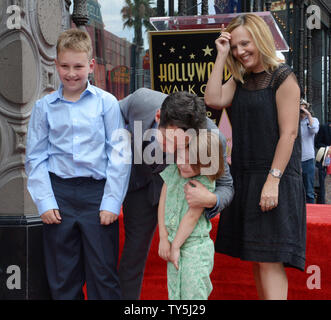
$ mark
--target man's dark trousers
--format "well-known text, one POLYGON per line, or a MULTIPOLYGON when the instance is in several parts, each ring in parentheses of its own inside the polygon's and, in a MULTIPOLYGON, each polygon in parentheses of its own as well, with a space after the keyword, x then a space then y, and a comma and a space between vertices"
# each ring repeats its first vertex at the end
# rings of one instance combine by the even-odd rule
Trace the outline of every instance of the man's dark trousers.
POLYGON ((140 189, 128 193, 124 201, 123 205, 125 234, 126 237, 122 253, 119 270, 120 270, 120 278, 122 294, 122 298, 126 300, 136 300, 140 298, 145 266, 151 243, 158 220, 158 203, 154 204, 148 191, 151 186, 148 185, 140 189))
POLYGON ((84 298, 82 288, 86 280, 87 294, 89 300, 98 299, 120 299, 120 288, 117 270, 119 239, 119 231, 118 220, 107 226, 100 225, 99 209, 104 191, 105 180, 97 180, 90 178, 83 178, 62 179, 54 174, 50 174, 53 191, 58 204, 62 223, 49 225, 44 224, 43 228, 45 263, 48 281, 53 299, 70 300, 84 298))

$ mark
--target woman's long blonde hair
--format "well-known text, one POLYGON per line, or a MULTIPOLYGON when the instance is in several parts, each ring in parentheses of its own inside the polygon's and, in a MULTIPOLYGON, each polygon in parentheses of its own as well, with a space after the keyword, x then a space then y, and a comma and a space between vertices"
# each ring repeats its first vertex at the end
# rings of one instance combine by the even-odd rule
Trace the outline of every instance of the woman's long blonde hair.
MULTIPOLYGON (((276 69, 281 62, 276 53, 276 49, 273 37, 271 32, 268 26, 262 18, 255 14, 249 13, 247 14, 243 14, 233 19, 226 28, 226 32, 230 33, 236 28, 240 26, 244 26, 248 31, 251 35, 255 44, 261 55, 262 63, 265 71, 272 71, 276 69)), ((239 81, 244 82, 243 77, 246 71, 240 62, 233 57, 232 53, 230 53, 227 58, 226 64, 234 78, 239 81)))

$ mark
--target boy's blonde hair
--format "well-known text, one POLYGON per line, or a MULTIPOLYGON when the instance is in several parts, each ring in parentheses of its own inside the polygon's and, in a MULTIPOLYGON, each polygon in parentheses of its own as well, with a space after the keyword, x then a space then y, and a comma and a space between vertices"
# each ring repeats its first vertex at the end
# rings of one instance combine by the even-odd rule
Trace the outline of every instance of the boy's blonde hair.
POLYGON ((70 29, 61 33, 58 39, 56 48, 57 52, 57 56, 58 56, 60 52, 67 50, 72 50, 80 52, 86 52, 89 60, 93 59, 92 58, 93 52, 92 42, 90 37, 88 33, 79 29, 70 29))
POLYGON ((211 132, 206 129, 200 129, 198 134, 193 136, 189 144, 189 157, 193 160, 191 166, 193 169, 199 171, 201 175, 207 176, 212 182, 224 174, 224 164, 223 149, 221 141, 218 134, 211 132), (204 175, 204 168, 206 173, 204 175))
MULTIPOLYGON (((240 15, 232 20, 226 28, 226 32, 231 33, 235 29, 240 26, 244 26, 248 31, 251 35, 255 44, 261 55, 263 67, 266 72, 273 71, 278 67, 281 62, 276 53, 276 49, 273 37, 271 32, 268 26, 264 20, 258 15, 251 13, 240 15)), ((242 65, 239 61, 235 59, 230 50, 230 54, 228 55, 226 63, 231 73, 235 79, 244 82, 243 77, 246 71, 242 65)))

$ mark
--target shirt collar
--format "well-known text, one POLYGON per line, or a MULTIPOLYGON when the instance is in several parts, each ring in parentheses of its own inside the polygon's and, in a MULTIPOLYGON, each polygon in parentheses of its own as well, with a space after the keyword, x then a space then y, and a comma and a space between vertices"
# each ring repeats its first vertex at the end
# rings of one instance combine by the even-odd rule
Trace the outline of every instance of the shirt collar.
MULTIPOLYGON (((48 95, 48 99, 49 103, 53 103, 59 99, 61 100, 65 100, 63 97, 63 84, 61 83, 58 89, 54 92, 48 95)), ((82 92, 81 97, 85 96, 86 94, 91 93, 95 95, 97 94, 96 91, 95 87, 91 85, 89 81, 87 83, 87 88, 82 92)))
POLYGON ((95 87, 92 85, 91 85, 89 81, 87 83, 87 87, 83 93, 81 94, 85 94, 85 92, 89 92, 95 95, 97 94, 96 91, 95 87))
POLYGON ((151 128, 154 129, 158 129, 158 124, 154 119, 154 121, 151 128))

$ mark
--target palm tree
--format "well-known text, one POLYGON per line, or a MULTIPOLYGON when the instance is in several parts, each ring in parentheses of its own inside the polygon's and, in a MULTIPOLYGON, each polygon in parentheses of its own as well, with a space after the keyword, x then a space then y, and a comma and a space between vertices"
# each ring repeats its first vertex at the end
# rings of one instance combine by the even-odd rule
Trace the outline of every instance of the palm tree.
POLYGON ((148 30, 154 29, 153 28, 149 21, 149 18, 154 15, 154 11, 151 5, 153 1, 149 0, 125 0, 125 6, 121 9, 122 19, 124 21, 123 28, 127 27, 130 28, 134 28, 134 37, 133 42, 137 47, 139 51, 143 46, 142 28, 143 26, 148 30))
POLYGON ((149 18, 154 15, 154 10, 151 6, 152 2, 151 0, 125 0, 125 6, 121 10, 122 18, 123 22, 123 27, 134 28, 134 37, 133 42, 135 45, 135 62, 133 67, 135 74, 134 78, 135 88, 138 88, 142 86, 141 80, 142 81, 141 77, 136 78, 137 74, 137 71, 142 69, 142 54, 144 46, 144 42, 142 34, 143 25, 146 30, 151 30, 155 28, 149 23, 149 18))

